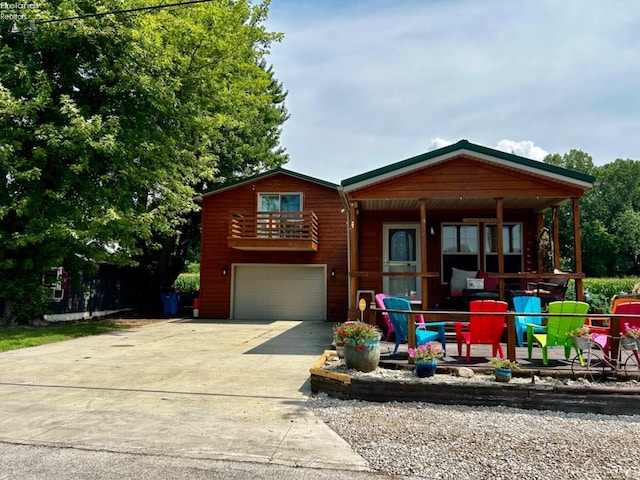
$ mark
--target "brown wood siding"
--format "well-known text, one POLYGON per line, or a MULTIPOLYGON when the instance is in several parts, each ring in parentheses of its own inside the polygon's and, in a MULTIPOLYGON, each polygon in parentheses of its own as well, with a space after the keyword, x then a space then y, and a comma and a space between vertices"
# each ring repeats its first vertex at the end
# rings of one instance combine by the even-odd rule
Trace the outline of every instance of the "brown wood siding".
POLYGON ((327 264, 327 319, 333 321, 342 321, 346 318, 348 305, 347 292, 347 238, 346 217, 337 190, 284 174, 276 174, 248 183, 244 183, 233 188, 203 197, 201 249, 201 263, 200 316, 211 318, 228 318, 230 314, 231 282, 231 265, 235 263, 278 264, 327 264), (228 222, 232 212, 257 210, 257 194, 262 193, 287 193, 303 193, 302 210, 314 211, 318 217, 319 227, 319 246, 317 252, 279 251, 243 251, 227 247, 228 222), (227 277, 222 275, 222 270, 225 265, 228 271, 227 277), (331 279, 330 272, 333 267, 337 276, 331 279))
MULTIPOLYGON (((360 234, 359 249, 360 255, 359 259, 361 271, 376 272, 382 272, 383 223, 420 223, 420 211, 415 211, 367 211, 361 212, 358 218, 360 234)), ((495 210, 435 211, 427 211, 427 217, 429 224, 434 224, 437 236, 427 238, 427 268, 429 272, 441 272, 441 237, 440 224, 461 222, 464 217, 495 218, 495 210)), ((504 222, 521 222, 523 226, 523 271, 536 271, 537 259, 536 243, 537 227, 537 217, 535 211, 504 211, 504 222)), ((448 291, 448 285, 442 283, 440 278, 428 278, 429 307, 443 306, 446 302, 448 291)), ((373 290, 377 293, 382 292, 382 277, 364 277, 359 279, 360 283, 359 289, 368 290, 373 290)))
POLYGON ((460 196, 482 198, 537 196, 541 197, 571 196, 580 197, 583 192, 577 188, 543 178, 504 168, 466 157, 461 156, 446 162, 415 171, 408 175, 402 175, 349 193, 350 199, 411 198, 454 198, 460 196))

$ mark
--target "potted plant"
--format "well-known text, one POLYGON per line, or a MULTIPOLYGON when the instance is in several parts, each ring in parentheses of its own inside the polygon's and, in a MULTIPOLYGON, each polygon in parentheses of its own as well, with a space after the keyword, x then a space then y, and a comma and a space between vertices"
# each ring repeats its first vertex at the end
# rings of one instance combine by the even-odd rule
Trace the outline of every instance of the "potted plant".
POLYGON ((575 329, 567 331, 566 336, 569 338, 573 338, 573 341, 577 349, 582 350, 586 350, 590 349, 591 345, 592 338, 593 338, 588 326, 582 326, 575 329))
POLYGON ((333 341, 335 345, 337 354, 339 358, 344 358, 344 347, 346 343, 346 338, 349 333, 350 329, 355 322, 353 321, 348 321, 343 323, 340 323, 334 326, 333 331, 333 341))
POLYGON ((367 372, 375 370, 379 362, 380 354, 380 347, 381 331, 376 325, 372 325, 361 321, 344 322, 340 335, 344 343, 344 357, 347 368, 353 368, 360 371, 367 372))
POLYGON ((409 348, 408 353, 410 358, 414 359, 415 369, 416 375, 420 377, 428 377, 433 376, 437 367, 438 358, 439 359, 443 357, 443 349, 438 345, 432 342, 428 342, 415 348, 409 348))
POLYGON ((509 382, 512 377, 512 371, 516 371, 520 370, 520 366, 517 362, 513 362, 507 359, 503 359, 495 358, 490 363, 494 368, 494 374, 496 381, 503 382, 509 382))
POLYGON ((628 323, 625 323, 625 329, 624 333, 621 338, 620 342, 622 347, 627 350, 635 350, 640 349, 640 327, 630 327, 628 323))

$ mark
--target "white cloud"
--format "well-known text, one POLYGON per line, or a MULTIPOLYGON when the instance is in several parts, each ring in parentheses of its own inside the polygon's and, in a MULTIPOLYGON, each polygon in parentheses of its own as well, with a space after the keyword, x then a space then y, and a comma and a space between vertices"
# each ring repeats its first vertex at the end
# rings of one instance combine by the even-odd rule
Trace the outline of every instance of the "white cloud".
MULTIPOLYGON (((540 147, 535 145, 534 141, 518 141, 506 139, 502 139, 494 146, 484 145, 490 148, 539 161, 541 161, 550 153, 540 147)), ((455 142, 438 137, 431 139, 428 152, 434 150, 456 143, 455 142)))
POLYGON ((442 138, 436 137, 430 141, 429 150, 430 151, 445 147, 454 143, 456 143, 442 138))
POLYGON ((499 141, 495 148, 498 150, 510 153, 535 160, 541 161, 550 153, 538 146, 537 146, 531 141, 517 141, 504 139, 499 141))

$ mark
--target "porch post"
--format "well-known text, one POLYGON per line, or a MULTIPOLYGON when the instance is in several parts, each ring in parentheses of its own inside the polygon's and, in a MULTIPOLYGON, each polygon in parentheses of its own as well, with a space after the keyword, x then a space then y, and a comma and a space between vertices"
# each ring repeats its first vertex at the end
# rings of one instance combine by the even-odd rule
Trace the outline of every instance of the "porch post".
MULTIPOLYGON (((498 269, 498 273, 504 274, 504 246, 502 230, 503 230, 503 198, 496 198, 496 207, 497 231, 498 269)), ((512 315, 507 315, 507 356, 511 361, 515 361, 516 355, 516 338, 514 318, 512 315)), ((499 282, 500 299, 506 302, 505 285, 505 279, 500 277, 499 282)))
MULTIPOLYGON (((427 272, 427 232, 426 209, 426 201, 423 199, 420 200, 420 230, 421 240, 420 244, 421 250, 421 272, 427 272)), ((427 287, 428 280, 425 276, 420 279, 421 285, 422 303, 421 310, 428 310, 428 285, 427 287)))
MULTIPOLYGON (((552 207, 553 227, 553 252, 554 256, 553 263, 553 269, 560 269, 560 264, 559 231, 559 218, 558 213, 559 209, 557 205, 552 207)), ((574 217, 574 231, 575 229, 575 215, 574 217)))
MULTIPOLYGON (((502 232, 503 228, 503 198, 496 198, 496 215, 497 223, 496 227, 497 242, 498 274, 504 274, 504 255, 503 236, 502 232)), ((500 298, 504 300, 505 296, 505 291, 504 278, 499 278, 500 298)))
POLYGON ((350 259, 350 266, 351 270, 349 278, 350 286, 350 293, 349 309, 357 309, 357 300, 356 296, 359 285, 359 277, 352 275, 352 272, 356 272, 360 270, 359 265, 358 227, 357 208, 357 202, 349 202, 349 229, 350 249, 349 253, 350 259))
MULTIPOLYGON (((579 210, 579 198, 574 197, 572 198, 573 212, 573 227, 575 258, 575 269, 576 273, 583 273, 582 264, 581 239, 580 213, 579 210)), ((574 280, 576 292, 576 299, 579 301, 583 301, 583 278, 578 278, 574 280)))

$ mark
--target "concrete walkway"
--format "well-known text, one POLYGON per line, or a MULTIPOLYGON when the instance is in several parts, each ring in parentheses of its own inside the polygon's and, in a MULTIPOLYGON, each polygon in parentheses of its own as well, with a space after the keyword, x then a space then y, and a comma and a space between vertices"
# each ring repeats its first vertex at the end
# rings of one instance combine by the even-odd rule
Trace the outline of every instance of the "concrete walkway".
POLYGON ((156 454, 192 458, 263 462, 283 465, 358 470, 367 470, 366 462, 344 441, 308 410, 305 405, 309 390, 309 367, 331 343, 331 323, 318 322, 259 321, 253 322, 194 320, 169 320, 102 335, 2 353, 0 359, 0 441, 20 444, 47 445, 119 452, 156 454))

